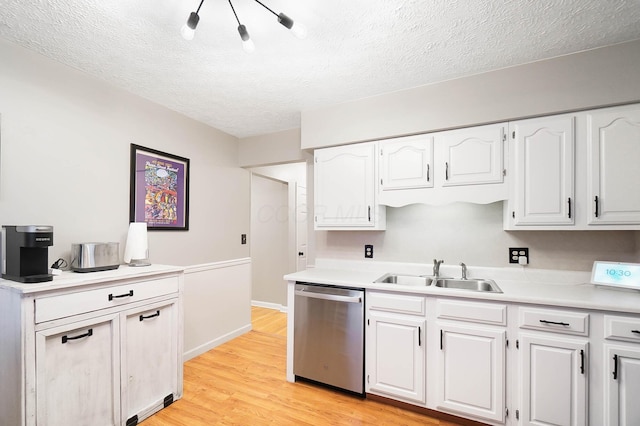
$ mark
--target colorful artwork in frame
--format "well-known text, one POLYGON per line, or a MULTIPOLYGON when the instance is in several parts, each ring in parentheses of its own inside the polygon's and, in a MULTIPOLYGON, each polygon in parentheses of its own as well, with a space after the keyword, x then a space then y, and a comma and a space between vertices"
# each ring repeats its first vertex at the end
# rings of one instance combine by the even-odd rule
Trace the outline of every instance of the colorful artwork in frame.
POLYGON ((190 163, 189 159, 173 155, 153 149, 131 144, 130 170, 130 222, 147 222, 147 230, 188 230, 189 206, 189 171, 190 163))

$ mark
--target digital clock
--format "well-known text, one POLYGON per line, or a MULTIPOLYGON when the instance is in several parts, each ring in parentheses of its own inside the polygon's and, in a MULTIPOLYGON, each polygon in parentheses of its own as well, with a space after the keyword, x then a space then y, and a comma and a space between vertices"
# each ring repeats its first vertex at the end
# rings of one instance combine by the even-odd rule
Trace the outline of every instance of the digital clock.
POLYGON ((620 263, 595 261, 593 267, 591 281, 593 284, 635 289, 640 290, 640 264, 630 263, 620 263))

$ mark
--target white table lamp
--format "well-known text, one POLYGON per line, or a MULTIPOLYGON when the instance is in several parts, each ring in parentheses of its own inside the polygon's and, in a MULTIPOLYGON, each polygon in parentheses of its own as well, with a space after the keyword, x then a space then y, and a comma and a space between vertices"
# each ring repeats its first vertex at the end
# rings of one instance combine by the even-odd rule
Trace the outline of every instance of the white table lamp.
POLYGON ((132 266, 147 266, 151 265, 148 258, 148 250, 147 227, 146 222, 130 222, 124 254, 124 262, 132 266))

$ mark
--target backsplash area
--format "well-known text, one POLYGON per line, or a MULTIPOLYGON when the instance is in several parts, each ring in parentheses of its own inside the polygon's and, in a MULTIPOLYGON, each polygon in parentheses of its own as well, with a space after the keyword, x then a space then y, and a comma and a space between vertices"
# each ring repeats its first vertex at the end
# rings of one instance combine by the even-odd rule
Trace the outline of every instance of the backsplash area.
POLYGON ((364 259, 364 244, 374 245, 374 260, 422 263, 432 263, 434 258, 444 259, 446 264, 456 264, 463 262, 473 265, 504 267, 509 265, 508 260, 509 247, 529 247, 530 268, 585 271, 590 270, 594 260, 606 260, 624 262, 640 262, 640 231, 503 231, 503 206, 501 202, 485 205, 457 203, 442 206, 414 205, 397 208, 387 207, 387 231, 315 231, 316 258, 364 259))

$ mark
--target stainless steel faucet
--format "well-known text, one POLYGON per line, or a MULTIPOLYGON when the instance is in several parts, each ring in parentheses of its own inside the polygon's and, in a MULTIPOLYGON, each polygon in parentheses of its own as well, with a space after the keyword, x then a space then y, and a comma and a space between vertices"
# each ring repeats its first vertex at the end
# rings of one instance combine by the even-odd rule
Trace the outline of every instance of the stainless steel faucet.
POLYGON ((467 278, 467 267, 465 263, 460 263, 460 265, 462 269, 462 273, 461 278, 462 280, 466 280, 467 278))
POLYGON ((433 270, 433 275, 436 280, 439 276, 439 272, 440 266, 443 262, 444 264, 444 260, 440 260, 434 259, 433 270))

